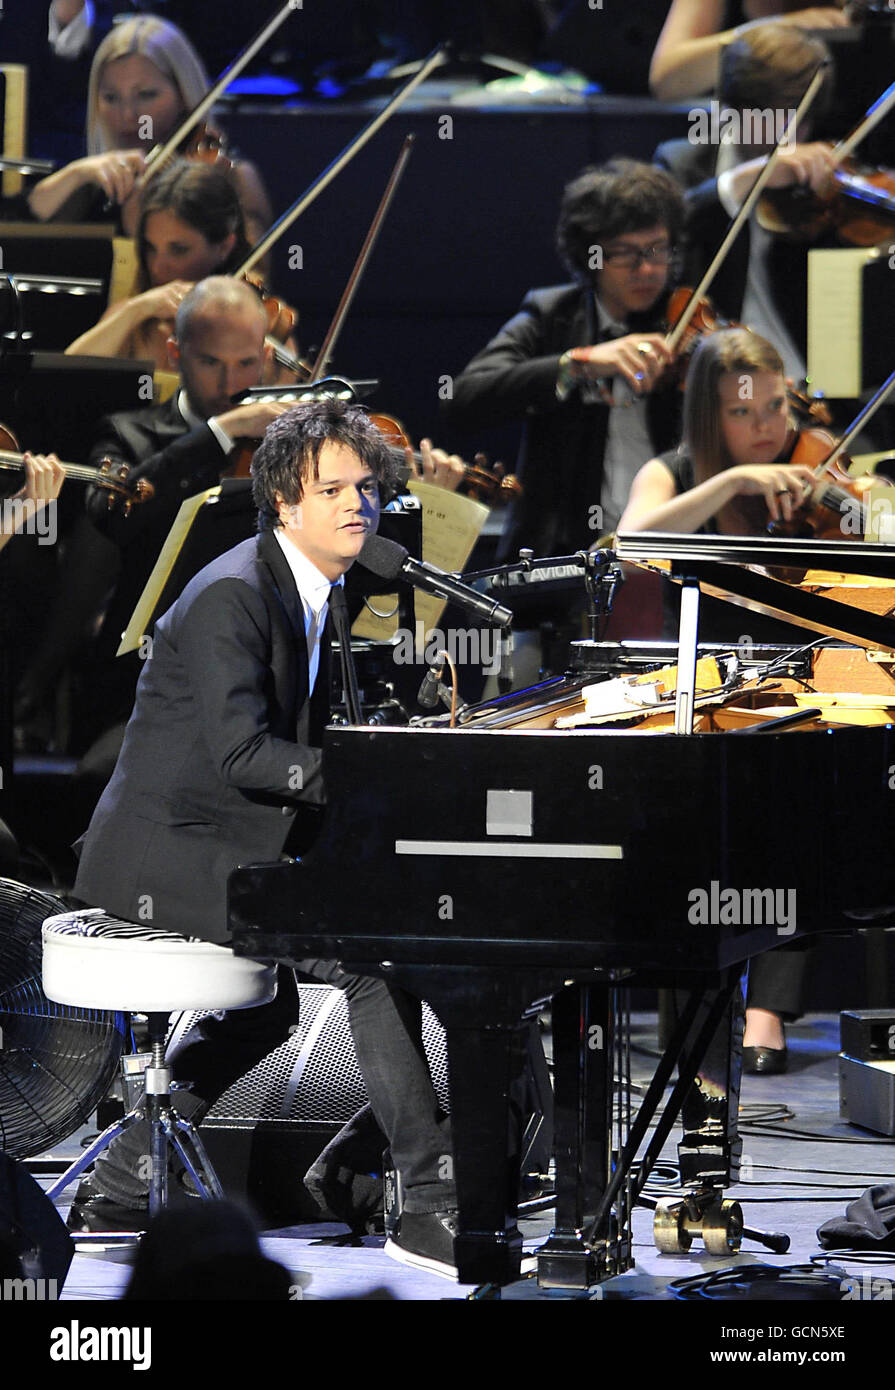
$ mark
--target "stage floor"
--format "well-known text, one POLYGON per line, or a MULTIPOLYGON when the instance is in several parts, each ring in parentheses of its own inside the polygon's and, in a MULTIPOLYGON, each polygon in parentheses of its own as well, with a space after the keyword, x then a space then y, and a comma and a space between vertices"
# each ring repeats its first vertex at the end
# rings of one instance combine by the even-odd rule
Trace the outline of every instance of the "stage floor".
MULTIPOLYGON (((741 1099, 741 1130, 744 1142, 742 1180, 726 1194, 742 1203, 747 1227, 785 1232, 792 1242, 786 1255, 774 1254, 747 1238, 738 1254, 716 1258, 695 1243, 689 1254, 661 1254, 652 1243, 652 1212, 638 1207, 633 1220, 635 1267, 577 1298, 665 1301, 675 1298, 674 1281, 731 1267, 804 1265, 822 1253, 815 1231, 825 1220, 843 1215, 847 1203, 875 1184, 895 1181, 892 1141, 848 1125, 840 1119, 837 1074, 838 1018, 814 1014, 789 1027, 790 1071, 782 1077, 744 1077, 741 1099)), ((305 1301, 372 1299, 417 1302, 469 1299, 476 1290, 396 1263, 383 1252, 384 1237, 372 1236, 353 1242, 342 1226, 322 1224, 267 1230, 262 1237, 264 1252, 291 1272, 295 1299, 305 1301)), ((119 1297, 129 1277, 127 1252, 78 1249, 61 1295, 62 1300, 113 1300, 119 1297)), ((870 1268, 838 1257, 836 1264, 857 1281, 851 1297, 871 1296, 870 1278, 876 1281, 875 1302, 892 1296, 895 1259, 895 1252, 870 1268)), ((637 1014, 632 1021, 632 1078, 635 1084, 648 1082, 655 1058, 655 1016, 637 1014)), ((502 1301, 552 1302, 564 1296, 540 1291, 535 1278, 527 1277, 500 1291, 502 1301)), ((527 1250, 535 1250, 549 1233, 553 1213, 546 1211, 520 1223, 527 1250)), ((676 1161, 676 1131, 662 1155, 672 1166, 676 1161)), ((654 1180, 647 1191, 658 1197, 674 1189, 654 1180)), ((66 1192, 58 1204, 66 1214, 70 1196, 66 1192)))

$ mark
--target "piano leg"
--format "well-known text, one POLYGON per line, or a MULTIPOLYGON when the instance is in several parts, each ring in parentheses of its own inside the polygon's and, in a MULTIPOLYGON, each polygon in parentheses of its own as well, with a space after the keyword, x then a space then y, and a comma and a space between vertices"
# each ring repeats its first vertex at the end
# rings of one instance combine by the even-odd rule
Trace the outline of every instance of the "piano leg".
POLYGON ((671 1253, 688 1250, 695 1236, 701 1238, 708 1254, 727 1255, 738 1249, 743 1235, 743 1219, 739 1202, 723 1200, 724 1189, 738 1179, 742 1142, 738 1132, 738 1116, 747 974, 735 967, 728 971, 722 993, 728 993, 723 1013, 700 1057, 692 1055, 697 1034, 706 1025, 709 1009, 718 992, 705 991, 681 1054, 680 1071, 695 1063, 697 1068, 693 1083, 686 1089, 681 1106, 682 1137, 678 1149, 683 1198, 662 1198, 655 1207, 654 1240, 659 1249, 671 1253))
POLYGON ((585 1243, 581 1230, 596 1209, 610 1179, 613 1096, 613 1020, 611 987, 603 985, 581 985, 564 988, 553 1000, 555 1194, 555 1226, 547 1243, 538 1251, 538 1282, 542 1288, 585 1289, 607 1274, 598 1256, 602 1242, 614 1240, 613 1215, 609 1213, 593 1244, 585 1243))

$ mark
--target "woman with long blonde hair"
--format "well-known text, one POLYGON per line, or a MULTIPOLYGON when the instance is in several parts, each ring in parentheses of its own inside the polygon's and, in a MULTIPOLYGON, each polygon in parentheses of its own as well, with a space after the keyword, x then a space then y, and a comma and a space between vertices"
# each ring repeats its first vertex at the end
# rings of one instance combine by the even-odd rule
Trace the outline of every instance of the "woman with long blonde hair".
MULTIPOLYGON (((87 154, 38 183, 29 196, 30 209, 39 220, 89 221, 107 219, 107 205, 115 203, 123 230, 133 236, 138 221, 140 181, 145 168, 145 156, 152 147, 165 141, 210 87, 201 60, 187 37, 174 24, 153 15, 140 15, 115 26, 96 50, 89 79, 86 138, 87 154)), ((241 161, 233 169, 250 239, 255 240, 271 222, 270 204, 257 170, 241 161)))

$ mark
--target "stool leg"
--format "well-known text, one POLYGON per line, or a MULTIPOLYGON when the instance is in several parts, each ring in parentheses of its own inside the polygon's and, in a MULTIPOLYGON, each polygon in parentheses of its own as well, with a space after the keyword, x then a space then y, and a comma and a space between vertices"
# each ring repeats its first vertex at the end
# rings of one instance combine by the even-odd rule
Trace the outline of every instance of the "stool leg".
POLYGON ((167 1119, 166 1132, 169 1140, 195 1183, 202 1198, 222 1200, 225 1196, 222 1187, 208 1156, 203 1143, 192 1121, 179 1115, 172 1110, 167 1119), (178 1138, 176 1130, 180 1130, 183 1138, 178 1138))
POLYGON ((47 1195, 52 1201, 63 1192, 66 1187, 83 1173, 90 1164, 121 1134, 128 1128, 144 1118, 140 1110, 136 1109, 129 1112, 120 1119, 115 1121, 100 1134, 78 1159, 74 1161, 47 1191, 47 1195))
POLYGON ((168 1198, 167 1148, 163 1116, 163 1098, 159 1095, 148 1095, 146 1099, 146 1114, 150 1124, 150 1173, 149 1212, 152 1217, 166 1207, 168 1198))

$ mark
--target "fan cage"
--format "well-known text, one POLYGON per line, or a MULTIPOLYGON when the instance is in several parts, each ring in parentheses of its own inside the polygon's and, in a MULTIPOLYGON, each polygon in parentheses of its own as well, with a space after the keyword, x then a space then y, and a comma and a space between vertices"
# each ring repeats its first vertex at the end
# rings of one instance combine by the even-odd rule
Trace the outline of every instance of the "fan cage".
POLYGON ((74 1008, 48 1000, 41 985, 41 929, 44 919, 68 910, 65 903, 43 891, 0 877, 0 1150, 15 1159, 31 1158, 59 1144, 87 1122, 113 1080, 126 1041, 127 1025, 124 1013, 74 1008))

